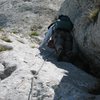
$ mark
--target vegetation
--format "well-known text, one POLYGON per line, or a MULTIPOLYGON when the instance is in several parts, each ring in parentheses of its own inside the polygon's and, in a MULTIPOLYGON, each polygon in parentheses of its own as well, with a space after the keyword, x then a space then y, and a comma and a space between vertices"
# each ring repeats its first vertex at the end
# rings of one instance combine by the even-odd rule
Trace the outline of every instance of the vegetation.
POLYGON ((13 42, 6 36, 1 36, 0 39, 6 42, 13 42))
POLYGON ((0 43, 0 52, 8 50, 12 50, 13 48, 11 46, 1 45, 0 43))
POLYGON ((14 28, 12 31, 13 34, 17 34, 18 33, 14 28))
POLYGON ((30 30, 33 31, 37 31, 37 30, 42 28, 42 26, 40 25, 38 26, 35 25, 31 26, 30 30))
POLYGON ((2 27, 0 27, 0 31, 4 31, 2 27))
POLYGON ((96 22, 98 18, 98 15, 100 11, 100 8, 98 7, 90 11, 88 15, 88 19, 93 22, 96 22))
POLYGON ((33 44, 32 43, 31 48, 35 48, 35 45, 33 44))
POLYGON ((33 31, 29 34, 30 36, 31 37, 40 35, 36 32, 33 31))

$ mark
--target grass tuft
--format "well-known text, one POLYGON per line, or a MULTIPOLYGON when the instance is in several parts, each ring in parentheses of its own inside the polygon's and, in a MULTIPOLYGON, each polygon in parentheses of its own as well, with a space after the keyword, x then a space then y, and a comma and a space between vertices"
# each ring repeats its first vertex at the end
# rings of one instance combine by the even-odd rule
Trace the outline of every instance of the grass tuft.
POLYGON ((3 32, 4 31, 2 27, 0 27, 0 32, 3 32))
POLYGON ((29 37, 38 36, 40 35, 36 32, 32 31, 29 35, 31 36, 29 37))
POLYGON ((6 42, 13 42, 6 36, 1 36, 0 39, 6 42))
POLYGON ((31 45, 31 48, 35 48, 35 45, 31 45))
POLYGON ((88 19, 92 22, 95 22, 93 23, 97 22, 99 11, 100 13, 100 8, 98 7, 99 8, 95 8, 95 9, 90 11, 88 15, 88 19))
POLYGON ((11 46, 1 45, 0 46, 0 52, 8 50, 12 50, 13 48, 11 46))
POLYGON ((12 33, 15 34, 19 33, 18 32, 18 29, 14 28, 13 30, 12 28, 12 33))
POLYGON ((6 36, 1 36, 0 39, 6 42, 13 42, 6 36))

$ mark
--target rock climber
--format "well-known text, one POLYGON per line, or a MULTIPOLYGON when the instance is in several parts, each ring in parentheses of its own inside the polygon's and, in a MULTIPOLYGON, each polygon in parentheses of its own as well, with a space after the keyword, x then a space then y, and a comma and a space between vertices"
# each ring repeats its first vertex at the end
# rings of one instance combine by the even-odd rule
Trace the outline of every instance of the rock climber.
POLYGON ((43 42, 41 43, 40 48, 47 44, 49 46, 47 47, 54 48, 58 57, 59 62, 60 61, 66 59, 64 58, 69 58, 66 60, 70 60, 73 54, 72 55, 73 43, 73 38, 71 32, 72 31, 74 26, 73 25, 73 24, 68 16, 63 15, 59 15, 58 19, 54 22, 48 27, 48 31, 45 37, 43 42))

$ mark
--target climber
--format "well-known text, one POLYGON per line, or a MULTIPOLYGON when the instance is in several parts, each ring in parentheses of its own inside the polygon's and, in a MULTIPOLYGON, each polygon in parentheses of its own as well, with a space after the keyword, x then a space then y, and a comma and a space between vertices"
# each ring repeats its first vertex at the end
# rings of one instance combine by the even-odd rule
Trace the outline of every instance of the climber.
POLYGON ((47 43, 48 47, 53 48, 54 48, 57 54, 58 58, 58 60, 62 60, 64 56, 67 56, 70 60, 70 58, 72 55, 73 38, 71 34, 71 32, 73 28, 73 24, 68 16, 62 15, 60 15, 57 20, 48 27, 48 33, 46 35, 44 40, 40 46, 41 47, 47 43))

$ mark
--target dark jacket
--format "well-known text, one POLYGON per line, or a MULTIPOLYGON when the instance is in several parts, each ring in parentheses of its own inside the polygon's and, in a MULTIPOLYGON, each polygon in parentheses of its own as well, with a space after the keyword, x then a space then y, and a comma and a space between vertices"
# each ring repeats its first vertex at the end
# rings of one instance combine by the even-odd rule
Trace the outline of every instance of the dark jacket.
POLYGON ((68 16, 61 15, 60 17, 59 15, 59 19, 51 24, 48 28, 49 28, 54 24, 55 29, 57 29, 64 30, 69 32, 72 31, 73 27, 73 24, 68 16))

